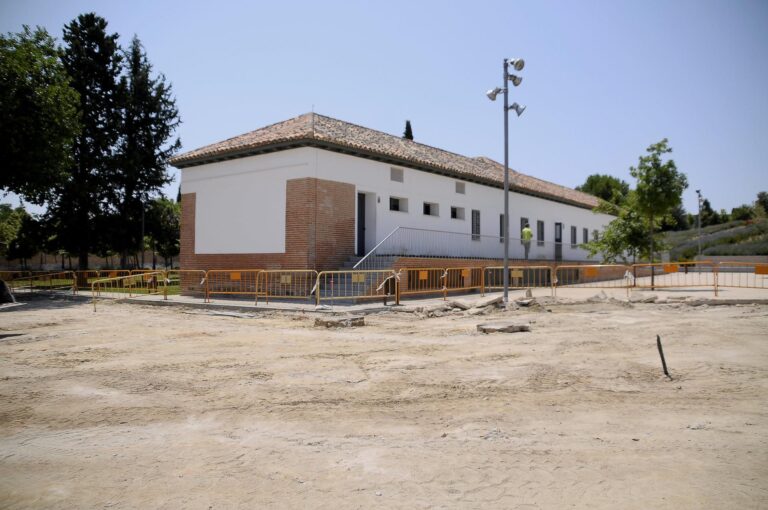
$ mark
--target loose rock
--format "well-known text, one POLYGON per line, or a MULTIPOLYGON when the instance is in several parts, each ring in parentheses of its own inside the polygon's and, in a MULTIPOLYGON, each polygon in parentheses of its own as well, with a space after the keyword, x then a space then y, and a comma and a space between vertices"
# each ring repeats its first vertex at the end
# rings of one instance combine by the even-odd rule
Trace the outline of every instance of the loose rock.
POLYGON ((477 325, 477 331, 484 333, 496 333, 501 332, 505 333, 526 332, 530 331, 530 324, 518 324, 507 322, 499 322, 495 323, 481 324, 477 325))
POLYGON ((315 318, 315 326, 330 328, 333 327, 351 327, 364 326, 364 316, 353 316, 349 317, 341 317, 315 318))

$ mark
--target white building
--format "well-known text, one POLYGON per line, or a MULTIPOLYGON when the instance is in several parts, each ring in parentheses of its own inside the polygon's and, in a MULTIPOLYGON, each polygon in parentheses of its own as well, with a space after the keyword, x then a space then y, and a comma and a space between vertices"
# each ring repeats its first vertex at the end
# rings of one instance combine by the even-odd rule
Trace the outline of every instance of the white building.
MULTIPOLYGON (((503 165, 486 158, 470 158, 320 115, 310 113, 172 158, 172 164, 181 169, 182 213, 181 266, 188 269, 235 268, 337 268, 352 256, 363 256, 384 240, 378 251, 386 255, 433 256, 497 259, 502 257, 501 226, 503 207, 503 165)), ((532 260, 586 261, 587 253, 578 246, 611 221, 611 216, 592 212, 598 200, 590 195, 511 171, 510 212, 511 258, 525 258, 519 235, 522 222, 529 221, 535 237, 529 252, 532 260)))

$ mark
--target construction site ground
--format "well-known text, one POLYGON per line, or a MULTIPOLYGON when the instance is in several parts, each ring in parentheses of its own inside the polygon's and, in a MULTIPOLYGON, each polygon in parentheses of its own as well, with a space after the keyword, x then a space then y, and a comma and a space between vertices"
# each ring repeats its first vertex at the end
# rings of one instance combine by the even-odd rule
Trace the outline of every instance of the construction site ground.
POLYGON ((378 301, 316 310, 314 303, 216 300, 206 305, 197 297, 146 297, 128 302, 98 300, 96 310, 87 298, 17 296, 25 303, 0 310, 0 508, 330 508, 768 508, 768 291, 760 289, 721 289, 717 298, 711 289, 672 289, 627 293, 625 289, 559 289, 553 298, 549 289, 534 289, 532 301, 517 290, 511 293, 512 310, 481 306, 497 295, 451 296, 447 307, 441 297, 406 301, 398 308, 378 301), (315 327, 315 318, 364 312, 366 326, 351 328, 315 327), (530 332, 485 334, 477 332, 477 324, 501 322, 530 326, 530 332), (655 336, 660 335, 671 379, 663 374, 655 336))

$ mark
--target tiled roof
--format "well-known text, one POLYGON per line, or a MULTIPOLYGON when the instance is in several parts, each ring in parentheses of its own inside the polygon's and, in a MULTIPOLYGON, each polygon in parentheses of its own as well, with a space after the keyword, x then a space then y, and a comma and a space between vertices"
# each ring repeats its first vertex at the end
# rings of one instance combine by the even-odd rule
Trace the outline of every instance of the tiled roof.
MULTIPOLYGON (((503 183, 503 165, 488 158, 471 158, 374 130, 314 113, 309 113, 182 154, 171 159, 171 164, 179 168, 203 164, 221 160, 248 156, 271 150, 303 145, 316 146, 394 162, 420 169, 453 175, 458 178, 499 186, 503 183)), ((594 196, 523 174, 510 169, 510 189, 520 192, 588 208, 596 207, 599 201, 594 196)))

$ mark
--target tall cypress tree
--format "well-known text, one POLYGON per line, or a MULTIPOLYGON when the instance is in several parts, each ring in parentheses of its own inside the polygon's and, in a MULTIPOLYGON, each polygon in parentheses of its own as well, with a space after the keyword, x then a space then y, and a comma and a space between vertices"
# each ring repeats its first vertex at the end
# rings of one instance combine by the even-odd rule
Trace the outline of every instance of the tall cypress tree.
POLYGON ((80 95, 79 109, 81 132, 74 142, 72 167, 59 195, 54 199, 49 208, 49 218, 59 226, 58 238, 62 248, 78 256, 79 269, 88 269, 88 252, 96 243, 100 231, 95 228, 105 213, 105 205, 110 187, 109 170, 114 163, 113 150, 118 139, 119 118, 116 106, 121 57, 117 41, 118 34, 107 34, 107 21, 93 13, 81 15, 64 27, 63 37, 65 45, 62 61, 71 79, 71 85, 80 95))
POLYGON ((125 70, 119 81, 118 93, 121 124, 120 135, 116 148, 115 164, 110 171, 111 193, 109 199, 114 215, 112 248, 125 258, 128 253, 142 248, 141 229, 142 215, 150 200, 170 179, 166 170, 168 159, 180 149, 180 140, 172 138, 180 122, 178 113, 170 86, 163 75, 152 77, 152 68, 138 38, 134 37, 129 48, 125 53, 125 70))
POLYGON ((410 140, 414 139, 411 125, 410 120, 406 120, 405 129, 403 136, 403 138, 410 140))

